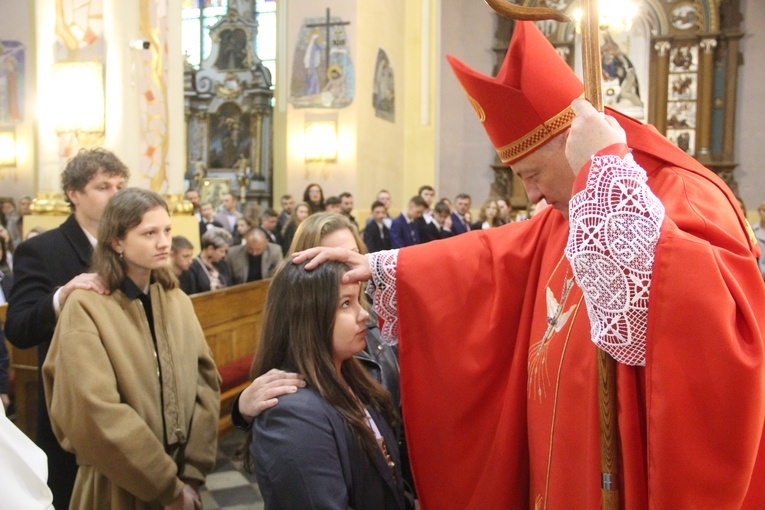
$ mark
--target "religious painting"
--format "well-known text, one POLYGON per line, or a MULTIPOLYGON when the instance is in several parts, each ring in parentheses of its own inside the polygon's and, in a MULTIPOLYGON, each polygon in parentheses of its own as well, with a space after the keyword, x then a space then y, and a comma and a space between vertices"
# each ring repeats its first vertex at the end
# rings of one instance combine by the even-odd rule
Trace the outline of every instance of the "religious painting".
POLYGON ((326 18, 305 18, 299 34, 294 54, 289 102, 296 108, 344 108, 352 103, 355 92, 355 72, 351 58, 345 26, 351 22, 344 22, 341 17, 331 16, 328 8, 326 18))
POLYGON ((698 46, 694 46, 683 45, 681 46, 673 46, 670 52, 670 73, 689 72, 698 72, 698 46))
POLYGON ((667 129, 667 138, 685 152, 692 155, 695 153, 695 130, 691 129, 667 129))
POLYGON ((24 47, 20 41, 0 40, 0 124, 21 122, 23 117, 24 64, 25 66, 24 47))
POLYGON ((372 103, 377 117, 393 122, 395 121, 395 96, 394 75, 386 52, 382 49, 378 49, 377 59, 375 69, 372 103))
POLYGON ((691 100, 697 100, 697 73, 678 73, 669 75, 669 93, 668 98, 670 101, 691 100))
POLYGON ((667 126, 669 129, 696 128, 696 102, 692 101, 677 101, 668 103, 668 111, 667 126))
POLYGON ((671 22, 674 27, 679 30, 688 30, 698 26, 699 28, 701 23, 699 14, 696 6, 689 2, 683 2, 672 9, 671 18, 671 22))
POLYGON ((231 182, 229 179, 219 178, 208 178, 203 181, 200 192, 200 203, 210 202, 216 210, 221 206, 223 195, 231 191, 231 182))
POLYGON ((209 167, 213 169, 224 168, 232 168, 241 157, 247 157, 250 153, 250 143, 249 116, 243 113, 238 104, 228 102, 221 105, 217 112, 210 115, 209 167))
POLYGON ((604 95, 604 105, 615 109, 636 119, 645 119, 645 104, 641 95, 641 82, 646 74, 633 63, 629 50, 633 49, 633 53, 637 58, 640 53, 635 47, 639 46, 638 41, 644 42, 644 38, 638 32, 634 34, 624 33, 613 35, 608 31, 602 31, 601 38, 602 87, 604 95))

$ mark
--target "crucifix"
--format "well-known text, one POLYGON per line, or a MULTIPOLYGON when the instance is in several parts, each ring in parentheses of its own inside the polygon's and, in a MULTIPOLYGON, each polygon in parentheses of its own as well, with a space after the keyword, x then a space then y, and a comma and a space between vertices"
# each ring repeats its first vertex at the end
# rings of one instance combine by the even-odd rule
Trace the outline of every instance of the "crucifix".
POLYGON ((326 21, 322 23, 306 24, 307 28, 325 28, 325 69, 329 69, 329 62, 331 45, 330 40, 330 31, 332 27, 339 26, 349 25, 350 21, 331 21, 330 8, 326 8, 326 21))

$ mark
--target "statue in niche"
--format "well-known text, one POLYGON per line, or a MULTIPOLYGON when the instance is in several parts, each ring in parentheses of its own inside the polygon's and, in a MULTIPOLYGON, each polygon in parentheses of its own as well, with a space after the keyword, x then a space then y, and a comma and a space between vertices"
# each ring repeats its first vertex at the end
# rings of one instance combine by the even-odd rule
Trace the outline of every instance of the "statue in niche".
POLYGON ((601 47, 602 70, 603 78, 603 88, 606 95, 605 104, 637 119, 644 118, 644 105, 640 95, 640 91, 635 68, 632 62, 606 31, 603 35, 605 41, 601 47))
POLYGON ((244 30, 237 28, 238 29, 224 30, 220 32, 219 52, 215 65, 219 70, 224 70, 245 69, 247 57, 247 36, 244 30))

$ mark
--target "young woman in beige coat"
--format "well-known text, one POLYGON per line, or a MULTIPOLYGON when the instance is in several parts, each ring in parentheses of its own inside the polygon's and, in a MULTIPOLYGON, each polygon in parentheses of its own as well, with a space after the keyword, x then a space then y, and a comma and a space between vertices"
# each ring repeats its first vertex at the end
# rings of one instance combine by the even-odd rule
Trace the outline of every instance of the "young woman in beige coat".
POLYGON ((215 464, 217 423, 219 416, 219 381, 217 371, 189 298, 180 290, 168 264, 171 237, 168 210, 163 198, 151 191, 130 188, 119 191, 107 204, 100 223, 92 267, 110 292, 107 296, 89 290, 74 290, 62 312, 42 371, 53 430, 62 446, 76 455, 79 468, 70 509, 201 509, 198 488, 215 464))

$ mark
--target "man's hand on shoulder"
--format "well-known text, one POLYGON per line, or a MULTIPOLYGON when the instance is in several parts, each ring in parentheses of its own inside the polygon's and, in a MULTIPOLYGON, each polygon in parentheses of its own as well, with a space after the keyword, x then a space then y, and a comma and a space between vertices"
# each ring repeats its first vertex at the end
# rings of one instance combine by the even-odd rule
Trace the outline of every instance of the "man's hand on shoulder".
POLYGON ((60 288, 58 300, 60 308, 63 309, 66 301, 71 292, 76 289, 82 289, 95 291, 99 294, 105 295, 110 293, 107 287, 101 278, 97 273, 83 273, 75 277, 60 288))
POLYGON ((569 130, 566 143, 566 156, 574 173, 577 174, 592 156, 608 146, 619 143, 626 143, 626 135, 624 131, 619 125, 616 119, 596 110, 589 101, 582 99, 577 99, 572 102, 572 108, 576 116, 569 130))

